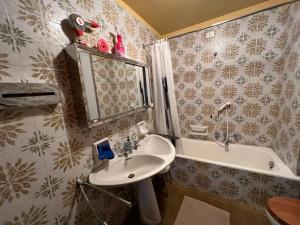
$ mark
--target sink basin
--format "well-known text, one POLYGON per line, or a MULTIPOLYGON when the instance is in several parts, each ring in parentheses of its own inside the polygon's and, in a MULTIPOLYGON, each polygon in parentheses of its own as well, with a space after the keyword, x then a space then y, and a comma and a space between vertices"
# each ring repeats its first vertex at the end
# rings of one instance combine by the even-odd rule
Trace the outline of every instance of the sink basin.
POLYGON ((145 152, 149 154, 160 155, 167 155, 172 153, 173 149, 169 147, 169 140, 167 143, 166 139, 156 135, 149 135, 148 137, 141 141, 141 145, 144 149, 145 152))
POLYGON ((130 183, 135 182, 138 180, 144 179, 155 174, 156 169, 163 165, 164 160, 158 157, 150 155, 136 155, 131 157, 131 156, 126 159, 122 157, 113 163, 110 163, 107 168, 103 169, 96 173, 90 175, 90 180, 93 180, 93 183, 99 185, 118 185, 130 183))
POLYGON ((146 179, 158 173, 168 166, 175 158, 175 149, 169 140, 157 135, 148 135, 139 143, 140 145, 137 150, 133 150, 133 154, 129 154, 127 159, 123 156, 119 157, 117 156, 113 159, 109 161, 105 167, 99 171, 94 172, 89 175, 89 182, 95 185, 106 186, 111 186, 128 184, 146 179))

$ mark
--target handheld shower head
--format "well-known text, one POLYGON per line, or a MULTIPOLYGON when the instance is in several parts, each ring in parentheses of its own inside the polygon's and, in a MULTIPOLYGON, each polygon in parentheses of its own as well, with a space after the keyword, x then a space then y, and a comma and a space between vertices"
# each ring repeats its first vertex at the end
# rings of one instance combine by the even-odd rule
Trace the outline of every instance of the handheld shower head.
POLYGON ((83 183, 83 182, 79 177, 78 179, 77 177, 76 182, 78 185, 82 185, 83 183))
POLYGON ((224 104, 218 109, 218 116, 226 109, 230 108, 231 106, 231 102, 228 102, 224 104))

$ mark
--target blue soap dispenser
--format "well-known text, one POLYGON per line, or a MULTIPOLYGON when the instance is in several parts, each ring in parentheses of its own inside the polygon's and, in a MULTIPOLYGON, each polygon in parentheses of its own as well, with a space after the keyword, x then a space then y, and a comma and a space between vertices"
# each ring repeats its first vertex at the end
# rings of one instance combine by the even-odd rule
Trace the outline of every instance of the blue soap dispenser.
POLYGON ((105 138, 99 141, 94 143, 94 149, 97 156, 98 160, 102 160, 107 159, 109 160, 114 158, 114 154, 111 148, 108 138, 105 138))

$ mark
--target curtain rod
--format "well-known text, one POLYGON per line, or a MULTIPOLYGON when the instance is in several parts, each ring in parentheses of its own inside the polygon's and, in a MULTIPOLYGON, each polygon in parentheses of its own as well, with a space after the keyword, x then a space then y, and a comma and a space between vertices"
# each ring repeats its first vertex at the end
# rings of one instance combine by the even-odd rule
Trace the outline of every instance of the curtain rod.
POLYGON ((144 49, 149 46, 153 45, 155 42, 154 42, 147 44, 143 44, 142 46, 144 49))
POLYGON ((155 44, 156 43, 163 40, 167 40, 169 38, 161 38, 163 39, 156 40, 150 43, 146 44, 142 44, 142 46, 145 50, 145 47, 148 47, 155 44))
MULTIPOLYGON (((168 39, 172 39, 192 33, 201 31, 221 24, 233 21, 249 16, 262 12, 268 10, 275 8, 280 7, 284 5, 293 3, 298 1, 300 0, 295 0, 287 2, 281 4, 264 9, 248 14, 237 18, 226 20, 213 24, 204 28, 203 28, 196 30, 192 31, 182 34, 173 36, 168 38, 168 39)), ((153 42, 148 44, 143 44, 143 48, 153 45, 156 41, 153 42)), ((161 38, 160 40, 162 40, 161 38)), ((159 41, 158 39, 157 41, 159 41)))

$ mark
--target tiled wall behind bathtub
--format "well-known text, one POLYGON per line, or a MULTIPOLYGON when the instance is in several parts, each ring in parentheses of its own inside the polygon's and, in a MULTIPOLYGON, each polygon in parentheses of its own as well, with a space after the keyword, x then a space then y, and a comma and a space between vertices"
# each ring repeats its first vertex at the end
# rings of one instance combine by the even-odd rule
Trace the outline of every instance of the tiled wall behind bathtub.
POLYGON ((257 173, 240 170, 192 160, 183 158, 177 157, 171 167, 171 171, 173 182, 192 188, 198 191, 211 193, 223 198, 244 203, 255 208, 264 208, 268 198, 275 196, 285 196, 293 198, 299 198, 300 188, 299 182, 277 177, 269 176, 257 173))
MULTIPOLYGON (((69 219, 71 224, 95 224, 95 218, 90 212, 82 199, 75 200, 75 177, 84 177, 91 171, 91 143, 104 137, 109 136, 115 148, 120 146, 127 135, 135 135, 135 125, 138 121, 151 119, 151 114, 140 113, 93 129, 78 129, 76 121, 76 116, 72 99, 72 91, 70 87, 71 75, 67 71, 64 57, 61 51, 68 44, 68 40, 61 29, 60 21, 66 18, 72 11, 97 20, 101 26, 93 35, 87 37, 90 44, 99 36, 109 39, 109 32, 115 32, 114 26, 123 35, 127 56, 135 60, 146 61, 146 56, 142 49, 141 44, 153 41, 156 37, 133 17, 125 12, 114 0, 0 0, 0 82, 58 82, 61 88, 63 103, 54 108, 50 107, 41 107, 18 110, 10 110, 0 111, 0 224, 25 224, 29 225, 38 224, 47 224, 51 225, 66 224, 69 219)), ((126 211, 126 207, 113 199, 97 192, 93 200, 101 214, 111 225, 120 224, 126 211)), ((127 195, 126 189, 119 189, 119 194, 127 195)))
POLYGON ((300 105, 300 3, 298 0, 298 4, 291 5, 289 9, 289 17, 287 20, 288 28, 285 34, 286 38, 282 55, 280 59, 282 62, 282 73, 279 79, 280 85, 278 91, 279 98, 278 99, 278 103, 279 109, 277 115, 278 121, 273 131, 273 137, 276 138, 274 144, 273 148, 280 157, 292 170, 294 172, 300 175, 300 105))
MULTIPOLYGON (((172 55, 177 104, 181 128, 183 135, 188 135, 189 129, 189 124, 200 124, 209 126, 209 135, 212 139, 212 131, 216 123, 215 118, 218 108, 227 101, 231 101, 233 105, 229 114, 229 126, 231 142, 241 143, 249 145, 267 146, 277 150, 282 158, 295 173, 298 158, 300 129, 299 123, 300 119, 300 65, 299 60, 300 50, 299 46, 300 24, 300 5, 299 1, 229 22, 193 33, 181 36, 170 40, 172 55), (206 37, 209 32, 214 32, 214 37, 206 37)), ((226 127, 223 119, 219 131, 222 140, 226 127)))

